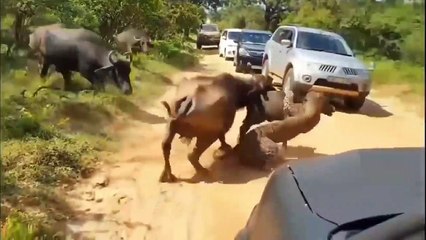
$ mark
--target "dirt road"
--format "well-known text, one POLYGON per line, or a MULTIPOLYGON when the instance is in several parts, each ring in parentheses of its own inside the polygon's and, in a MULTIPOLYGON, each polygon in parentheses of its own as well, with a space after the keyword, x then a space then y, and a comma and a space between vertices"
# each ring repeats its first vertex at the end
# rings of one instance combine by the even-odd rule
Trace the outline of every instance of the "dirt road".
MULTIPOLYGON (((85 181, 68 195, 70 202, 79 212, 76 219, 69 223, 68 228, 74 235, 72 239, 85 239, 89 236, 99 239, 196 240, 220 240, 233 239, 238 230, 243 227, 253 207, 258 201, 268 177, 267 173, 262 173, 241 167, 232 159, 215 162, 212 157, 212 151, 220 145, 217 141, 201 158, 201 164, 210 168, 215 181, 211 183, 192 183, 160 184, 158 180, 163 167, 163 162, 160 145, 165 129, 164 120, 157 116, 166 116, 165 110, 157 101, 153 107, 144 110, 153 115, 144 121, 131 122, 119 131, 122 141, 121 151, 110 158, 108 162, 94 178, 85 181), (96 183, 106 183, 106 187, 92 187, 96 183)), ((318 126, 312 131, 289 142, 289 150, 286 154, 287 159, 311 157, 334 154, 354 149, 367 148, 378 148, 424 146, 423 132, 424 128, 423 120, 414 113, 407 111, 405 106, 396 99, 392 98, 374 97, 378 94, 374 92, 358 114, 338 113, 331 117, 324 116, 318 126)), ((188 147, 175 139, 172 150, 171 159, 173 172, 179 178, 191 178, 195 172, 186 159, 188 147)), ((216 55, 205 55, 199 72, 212 74, 222 71, 234 73, 232 62, 227 62, 216 55)), ((230 144, 236 144, 238 128, 246 112, 242 111, 237 114, 234 125, 226 137, 230 144)), ((178 81, 182 75, 189 76, 198 72, 186 72, 174 79, 178 81)), ((169 91, 163 98, 168 98, 173 91, 169 91)))

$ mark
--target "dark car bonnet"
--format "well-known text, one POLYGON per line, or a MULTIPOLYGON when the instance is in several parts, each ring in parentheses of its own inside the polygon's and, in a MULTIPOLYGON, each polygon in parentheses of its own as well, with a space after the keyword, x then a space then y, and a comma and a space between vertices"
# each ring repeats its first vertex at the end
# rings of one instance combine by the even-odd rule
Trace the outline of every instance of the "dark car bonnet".
POLYGON ((324 218, 339 225, 353 220, 394 213, 404 213, 417 212, 425 209, 425 167, 424 148, 397 148, 393 149, 375 149, 351 151, 337 155, 332 158, 303 161, 290 161, 290 166, 308 203, 312 210, 324 218))
POLYGON ((265 44, 255 44, 242 42, 240 46, 240 47, 244 48, 249 51, 264 51, 265 47, 265 44))

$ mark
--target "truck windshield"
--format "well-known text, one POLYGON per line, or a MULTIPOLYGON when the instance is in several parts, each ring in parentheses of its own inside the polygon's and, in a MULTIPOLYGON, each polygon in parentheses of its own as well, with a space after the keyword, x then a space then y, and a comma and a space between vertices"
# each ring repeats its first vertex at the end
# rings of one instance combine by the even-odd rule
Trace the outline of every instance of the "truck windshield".
POLYGON ((246 43, 265 44, 270 39, 271 35, 272 34, 264 33, 257 33, 245 32, 242 34, 242 38, 241 41, 246 43))
POLYGON ((309 50, 327 52, 342 55, 349 56, 353 56, 346 49, 344 45, 341 40, 331 35, 322 34, 310 32, 299 31, 298 33, 296 47, 299 48, 309 50))
POLYGON ((238 40, 239 36, 240 36, 240 32, 229 32, 228 35, 228 39, 233 40, 238 40))
POLYGON ((218 31, 218 27, 215 25, 203 25, 202 28, 202 30, 209 32, 214 32, 218 31))

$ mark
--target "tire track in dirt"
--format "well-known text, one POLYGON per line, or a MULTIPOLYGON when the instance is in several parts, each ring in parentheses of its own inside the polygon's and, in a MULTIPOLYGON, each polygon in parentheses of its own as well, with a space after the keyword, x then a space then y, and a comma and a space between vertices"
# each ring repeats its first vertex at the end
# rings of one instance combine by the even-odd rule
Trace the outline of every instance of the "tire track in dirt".
MULTIPOLYGON (((209 168, 215 181, 211 183, 190 183, 162 184, 158 182, 163 166, 161 142, 165 129, 165 123, 151 124, 140 122, 133 122, 119 132, 122 144, 121 149, 97 175, 106 175, 109 179, 109 186, 99 189, 93 189, 93 182, 96 177, 83 182, 68 194, 69 201, 78 213, 77 218, 69 222, 69 231, 76 234, 73 239, 86 239, 82 236, 91 236, 97 239, 194 240, 216 240, 233 239, 238 230, 243 227, 254 205, 258 202, 267 179, 268 173, 256 171, 239 166, 234 159, 214 161, 212 157, 212 151, 219 146, 218 141, 204 153, 200 161, 202 165, 209 168), (95 195, 94 200, 86 200, 85 191, 92 191, 95 195)), ((375 97, 374 91, 359 114, 336 112, 333 117, 323 117, 319 125, 309 133, 301 135, 290 142, 286 157, 290 159, 294 159, 340 153, 348 150, 364 148, 405 147, 424 146, 424 121, 414 113, 408 112, 403 104, 396 98, 375 97)), ((228 62, 215 55, 205 55, 200 68, 193 71, 184 72, 173 78, 176 83, 184 76, 189 77, 199 73, 213 74, 220 72, 234 73, 232 62, 228 62)), ((191 178, 195 172, 185 157, 190 149, 175 138, 171 154, 172 169, 176 176, 182 178, 191 178)), ((245 111, 239 111, 233 126, 226 136, 228 142, 233 146, 236 142, 239 126, 244 117, 245 111)), ((144 110, 152 114, 165 117, 165 110, 157 100, 153 106, 144 110)), ((173 88, 164 95, 163 99, 169 99, 173 93, 173 88)))

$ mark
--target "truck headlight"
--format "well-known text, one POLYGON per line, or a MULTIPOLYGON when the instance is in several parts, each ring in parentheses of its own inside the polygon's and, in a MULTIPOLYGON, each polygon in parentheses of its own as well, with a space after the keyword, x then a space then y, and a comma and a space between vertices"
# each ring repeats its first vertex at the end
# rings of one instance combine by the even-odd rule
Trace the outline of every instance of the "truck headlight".
POLYGON ((247 50, 243 48, 240 48, 239 51, 239 55, 244 56, 249 56, 249 54, 247 50))

